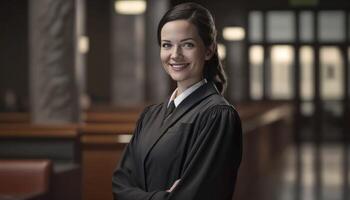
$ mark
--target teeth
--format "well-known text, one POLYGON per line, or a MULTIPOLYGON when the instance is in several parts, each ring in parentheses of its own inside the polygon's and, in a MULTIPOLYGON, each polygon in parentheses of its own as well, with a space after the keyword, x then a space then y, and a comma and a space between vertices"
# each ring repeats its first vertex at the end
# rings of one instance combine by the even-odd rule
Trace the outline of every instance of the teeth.
POLYGON ((187 66, 187 64, 171 64, 172 67, 178 69, 179 69, 183 68, 187 66))

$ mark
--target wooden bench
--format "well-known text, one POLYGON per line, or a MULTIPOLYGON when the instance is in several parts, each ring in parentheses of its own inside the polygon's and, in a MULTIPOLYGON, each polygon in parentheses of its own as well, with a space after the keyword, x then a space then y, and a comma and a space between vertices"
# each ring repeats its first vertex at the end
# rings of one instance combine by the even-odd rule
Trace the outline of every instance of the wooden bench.
POLYGON ((6 160, 0 159, 0 199, 26 199, 47 200, 51 199, 51 184, 52 180, 53 170, 52 162, 49 160, 6 160))
POLYGON ((87 112, 89 113, 84 113, 83 117, 83 121, 86 123, 136 123, 137 119, 139 118, 140 112, 119 112, 115 113, 109 112, 87 112))
POLYGON ((0 124, 0 159, 48 159, 52 161, 53 165, 52 200, 59 200, 63 199, 71 200, 77 200, 81 199, 81 158, 80 135, 78 126, 74 125, 58 126, 23 124, 0 124))
POLYGON ((89 109, 84 112, 83 117, 83 121, 86 123, 135 123, 139 117, 140 113, 142 112, 144 108, 147 104, 143 105, 142 105, 130 107, 125 107, 106 105, 95 105, 93 106, 89 109))
POLYGON ((85 123, 80 125, 60 126, 45 126, 31 125, 28 118, 29 114, 21 113, 7 113, 0 116, 0 136, 3 140, 0 143, 0 157, 7 158, 21 157, 30 158, 39 158, 47 156, 60 164, 55 165, 55 171, 60 171, 60 177, 67 172, 63 166, 67 165, 68 160, 80 163, 81 158, 82 187, 84 191, 82 195, 91 199, 103 199, 103 196, 111 197, 111 186, 110 181, 106 182, 106 178, 111 177, 111 173, 117 164, 119 158, 115 157, 120 155, 125 145, 130 140, 133 129, 141 111, 136 108, 129 112, 120 108, 118 112, 108 112, 94 111, 86 112, 83 116, 85 123), (76 138, 78 133, 80 139, 72 143, 71 139, 76 138), (95 187, 100 188, 107 188, 104 190, 96 190, 95 187), (96 193, 95 191, 101 191, 96 193), (35 146, 35 148, 30 147, 35 146))
MULTIPOLYGON (((127 111, 123 110, 118 112, 112 112, 94 111, 84 112, 82 115, 82 121, 86 123, 135 123, 140 115, 141 111, 137 109, 131 109, 131 111, 127 111)), ((30 124, 30 114, 25 112, 7 112, 3 113, 0 113, 0 125, 2 125, 7 124, 5 125, 14 124, 30 124)))
POLYGON ((0 158, 44 158, 53 160, 55 162, 61 162, 80 163, 81 156, 80 153, 80 134, 76 125, 36 125, 24 123, 25 124, 0 124, 0 158))
POLYGON ((30 114, 25 112, 7 112, 1 113, 0 111, 0 124, 24 123, 28 123, 30 120, 30 114))

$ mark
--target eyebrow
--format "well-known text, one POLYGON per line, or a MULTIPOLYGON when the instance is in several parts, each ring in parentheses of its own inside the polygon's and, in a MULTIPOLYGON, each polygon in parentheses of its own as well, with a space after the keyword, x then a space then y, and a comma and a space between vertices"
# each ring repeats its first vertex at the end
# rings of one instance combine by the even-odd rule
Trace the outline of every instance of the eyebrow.
POLYGON ((181 42, 189 40, 195 40, 192 38, 187 38, 180 41, 181 42))
MULTIPOLYGON (((195 40, 192 38, 186 38, 184 39, 183 39, 179 42, 183 42, 189 40, 195 40)), ((172 42, 169 40, 160 40, 163 42, 172 42)))

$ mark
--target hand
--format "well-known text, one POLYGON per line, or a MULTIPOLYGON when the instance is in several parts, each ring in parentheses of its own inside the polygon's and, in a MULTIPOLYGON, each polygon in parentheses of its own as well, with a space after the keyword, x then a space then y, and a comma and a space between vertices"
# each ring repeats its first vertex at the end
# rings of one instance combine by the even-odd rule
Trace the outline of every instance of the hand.
POLYGON ((170 189, 166 190, 166 192, 172 192, 178 184, 179 183, 181 179, 179 179, 175 181, 173 185, 172 185, 170 189))

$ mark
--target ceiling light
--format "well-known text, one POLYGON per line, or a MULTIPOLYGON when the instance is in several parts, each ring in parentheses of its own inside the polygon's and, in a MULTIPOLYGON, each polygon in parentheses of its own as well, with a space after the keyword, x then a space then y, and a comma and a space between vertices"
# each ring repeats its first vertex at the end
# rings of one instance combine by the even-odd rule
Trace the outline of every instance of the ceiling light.
POLYGON ((232 41, 239 41, 244 39, 245 37, 245 30, 241 27, 225 27, 223 30, 223 37, 225 40, 232 41))
POLYGON ((146 8, 146 1, 144 0, 116 0, 114 6, 115 6, 115 10, 118 14, 131 15, 135 15, 142 14, 145 12, 146 8))

